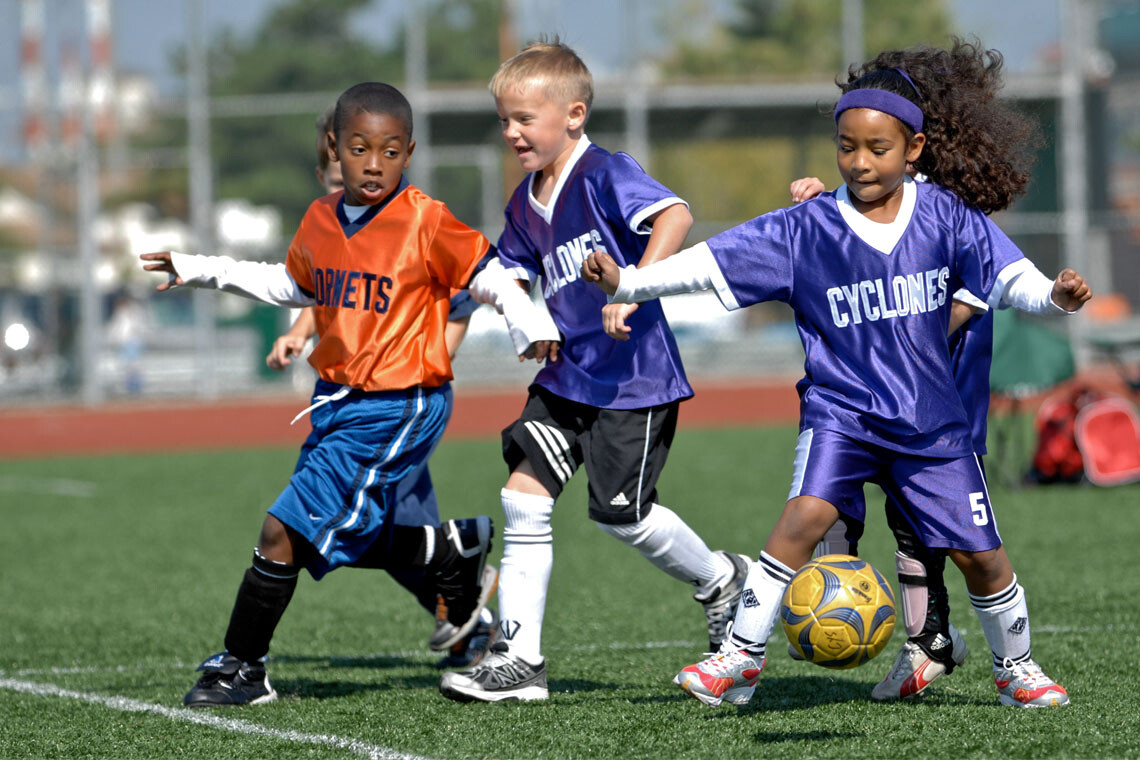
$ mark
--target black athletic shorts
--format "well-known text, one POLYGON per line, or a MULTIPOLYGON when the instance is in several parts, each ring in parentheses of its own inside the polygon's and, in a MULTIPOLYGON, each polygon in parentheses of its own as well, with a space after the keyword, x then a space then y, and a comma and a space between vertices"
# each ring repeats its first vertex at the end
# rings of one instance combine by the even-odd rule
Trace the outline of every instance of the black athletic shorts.
POLYGON ((584 464, 588 480, 590 519, 607 524, 630 524, 644 519, 656 497, 656 483, 663 469, 676 429, 679 402, 632 410, 615 410, 592 407, 562 398, 537 385, 532 385, 527 403, 520 418, 502 431, 504 459, 511 473, 525 460, 529 461, 539 480, 555 499, 578 468, 584 464))

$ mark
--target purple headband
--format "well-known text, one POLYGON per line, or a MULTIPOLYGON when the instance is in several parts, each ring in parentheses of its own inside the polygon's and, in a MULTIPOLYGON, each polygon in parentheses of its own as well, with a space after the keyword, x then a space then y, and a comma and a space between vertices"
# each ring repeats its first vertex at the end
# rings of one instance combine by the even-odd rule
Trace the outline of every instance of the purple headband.
POLYGON ((924 124, 924 117, 922 109, 903 96, 885 90, 870 88, 862 88, 848 91, 838 101, 835 111, 836 122, 844 111, 854 108, 868 108, 892 115, 908 126, 916 133, 921 132, 924 124))

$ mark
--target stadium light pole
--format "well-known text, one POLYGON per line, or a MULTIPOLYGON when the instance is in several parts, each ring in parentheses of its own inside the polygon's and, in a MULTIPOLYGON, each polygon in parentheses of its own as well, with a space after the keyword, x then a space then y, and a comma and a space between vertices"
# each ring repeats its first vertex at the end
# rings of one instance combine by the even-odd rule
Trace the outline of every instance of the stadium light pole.
POLYGON ((411 172, 415 184, 427 193, 431 194, 433 169, 434 167, 431 140, 431 107, 418 107, 430 102, 427 96, 428 68, 428 57, 426 25, 422 8, 423 0, 411 0, 404 7, 405 55, 404 60, 406 97, 414 104, 415 112, 416 161, 412 163, 411 172))
MULTIPOLYGON (((195 254, 213 254, 213 224, 212 179, 209 137, 210 108, 208 98, 207 67, 205 44, 203 39, 202 0, 188 0, 187 10, 188 90, 187 113, 189 148, 189 184, 192 237, 195 243, 195 254)), ((192 292, 194 320, 195 372, 198 395, 205 398, 215 398, 218 394, 214 292, 195 288, 192 292)))
POLYGON ((95 228, 99 206, 99 180, 98 159, 94 137, 94 115, 90 98, 85 97, 81 106, 81 125, 76 174, 79 282, 79 349, 78 353, 81 397, 83 403, 90 406, 98 405, 105 399, 100 374, 100 357, 99 344, 102 320, 99 306, 100 290, 96 272, 98 255, 95 228))
MULTIPOLYGON (((1084 0, 1060 0, 1061 33, 1060 125, 1060 168, 1062 232, 1062 264, 1090 277, 1086 248, 1089 230, 1088 201, 1084 66, 1088 50, 1087 42, 1088 26, 1084 0)), ((1070 339, 1074 346, 1078 367, 1085 363, 1088 353, 1080 340, 1084 319, 1079 316, 1072 320, 1067 320, 1070 339)), ((1097 283, 1091 279, 1094 289, 1097 283)))
POLYGON ((845 60, 842 65, 845 71, 849 65, 862 63, 864 59, 863 16, 863 0, 843 0, 841 24, 842 52, 845 60))

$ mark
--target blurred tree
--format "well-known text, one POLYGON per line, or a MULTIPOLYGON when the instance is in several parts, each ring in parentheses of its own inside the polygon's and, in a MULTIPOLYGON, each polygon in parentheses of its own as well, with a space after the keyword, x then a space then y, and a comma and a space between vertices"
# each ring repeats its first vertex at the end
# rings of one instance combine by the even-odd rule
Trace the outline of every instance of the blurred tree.
MULTIPOLYGON (((345 88, 362 81, 386 81, 402 87, 404 79, 404 16, 397 4, 372 0, 287 0, 273 7, 253 34, 239 36, 227 29, 209 43, 210 97, 326 93, 329 106, 345 88), (367 34, 361 24, 371 23, 377 8, 391 20, 390 42, 376 41, 377 34, 367 34)), ((311 113, 261 114, 253 110, 247 115, 211 120, 211 141, 217 198, 244 198, 255 204, 272 206, 282 211, 284 231, 293 230, 319 189, 313 174, 315 163, 315 123, 320 107, 311 113)), ((431 0, 424 10, 427 25, 428 71, 430 81, 488 81, 498 63, 498 0, 431 0)), ((185 215, 185 171, 156 172, 143 188, 114 199, 123 202, 139 198, 160 203, 164 212, 185 215)), ((184 145, 187 137, 183 119, 160 122, 140 143, 151 147, 184 145)), ((176 51, 171 65, 182 73, 186 70, 184 50, 176 51)))
MULTIPOLYGON (((842 0, 736 0, 733 13, 726 21, 703 25, 691 23, 691 19, 717 19, 713 0, 686 0, 663 14, 662 27, 673 52, 661 62, 667 75, 691 77, 761 78, 772 76, 834 77, 843 70, 841 32, 842 0)), ((864 46, 869 57, 884 49, 909 47, 920 44, 945 44, 952 27, 943 0, 929 0, 919 3, 908 0, 863 0, 864 46)))

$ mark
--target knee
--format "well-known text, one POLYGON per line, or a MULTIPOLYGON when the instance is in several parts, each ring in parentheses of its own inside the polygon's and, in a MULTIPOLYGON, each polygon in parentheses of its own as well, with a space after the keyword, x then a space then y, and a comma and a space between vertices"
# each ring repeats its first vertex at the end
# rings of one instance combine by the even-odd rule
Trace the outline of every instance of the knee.
POLYGON ((784 515, 780 522, 784 524, 783 529, 786 536, 798 542, 815 545, 839 519, 839 512, 833 505, 821 499, 810 497, 798 497, 787 504, 784 515))
POLYGON ((272 561, 293 564, 295 559, 294 542, 290 531, 285 524, 272 515, 268 515, 262 525, 257 548, 259 554, 263 557, 272 561))
POLYGON ((993 590, 999 590, 1012 582, 1013 575, 1012 568, 1002 546, 996 549, 982 552, 969 552, 954 550, 950 552, 951 559, 963 574, 969 590, 973 593, 988 593, 993 590))

